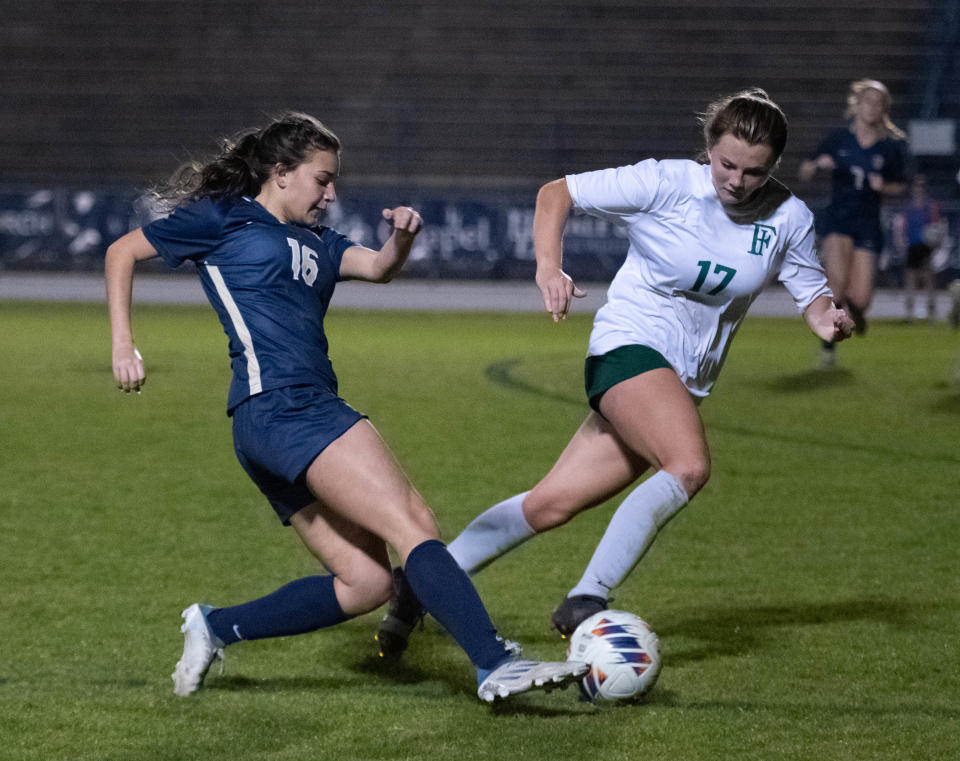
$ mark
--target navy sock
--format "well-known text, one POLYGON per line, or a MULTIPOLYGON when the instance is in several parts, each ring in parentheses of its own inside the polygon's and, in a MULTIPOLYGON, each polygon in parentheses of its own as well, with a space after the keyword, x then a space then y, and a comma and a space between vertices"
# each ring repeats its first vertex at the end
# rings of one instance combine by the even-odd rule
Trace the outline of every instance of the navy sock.
POLYGON ((266 596, 237 606, 213 609, 207 615, 207 623, 213 634, 226 645, 242 640, 251 640, 300 634, 331 626, 347 619, 336 598, 332 575, 316 575, 295 580, 266 596))
POLYGON ((455 639, 478 669, 490 671, 509 657, 471 581, 449 553, 443 543, 437 540, 428 540, 415 547, 408 556, 404 571, 411 588, 424 607, 455 639))

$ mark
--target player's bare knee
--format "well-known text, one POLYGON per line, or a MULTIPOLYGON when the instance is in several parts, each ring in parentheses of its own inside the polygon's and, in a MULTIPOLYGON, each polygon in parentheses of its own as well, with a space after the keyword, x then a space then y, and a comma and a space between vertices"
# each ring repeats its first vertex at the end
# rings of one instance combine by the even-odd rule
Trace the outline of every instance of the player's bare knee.
POLYGON ((525 520, 538 533, 567 523, 576 513, 575 505, 568 499, 564 499, 562 495, 539 493, 534 488, 523 501, 523 512, 525 520))
POLYGON ((407 516, 410 523, 419 533, 423 534, 424 539, 435 539, 439 537, 439 532, 434 514, 426 504, 418 497, 409 501, 407 508, 407 516))
POLYGON ((665 469, 672 474, 684 489, 689 499, 702 489, 709 479, 710 475, 710 462, 708 458, 695 458, 665 469))
POLYGON ((439 530, 431 510, 416 493, 412 493, 408 499, 403 500, 392 506, 379 530, 379 535, 396 549, 402 557, 422 542, 439 538, 439 530))

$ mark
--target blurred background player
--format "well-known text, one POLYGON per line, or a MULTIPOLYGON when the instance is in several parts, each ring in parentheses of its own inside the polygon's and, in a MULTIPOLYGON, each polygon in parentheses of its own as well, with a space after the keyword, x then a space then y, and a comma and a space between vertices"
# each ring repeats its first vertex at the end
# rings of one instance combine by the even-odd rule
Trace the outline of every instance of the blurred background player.
POLYGON ((936 322, 935 285, 931 263, 932 253, 942 241, 945 232, 938 205, 929 195, 926 177, 917 174, 911 181, 909 198, 905 207, 894 219, 894 230, 898 249, 903 253, 905 261, 905 317, 909 323, 915 315, 915 295, 920 290, 926 297, 926 318, 931 323, 936 322))
POLYGON ((393 230, 379 251, 359 245, 316 221, 336 198, 335 185, 340 173, 340 140, 313 116, 288 112, 265 127, 239 136, 212 162, 185 172, 163 195, 176 206, 170 215, 120 237, 106 252, 106 274, 112 333, 114 379, 122 391, 140 390, 145 382, 144 364, 134 344, 129 317, 135 263, 159 255, 172 267, 191 260, 228 337, 233 376, 228 402, 238 460, 277 512, 331 573, 297 579, 265 597, 226 609, 194 604, 183 610, 184 652, 173 673, 175 694, 185 696, 197 690, 221 648, 240 641, 299 634, 330 626, 381 606, 391 594, 391 574, 386 542, 395 548, 417 597, 454 637, 476 666, 480 698, 488 701, 535 687, 549 687, 571 681, 585 669, 584 665, 514 660, 498 636, 470 580, 439 541, 434 517, 370 422, 338 397, 336 377, 329 359, 323 320, 336 283, 344 278, 387 283, 402 267, 423 221, 415 210, 401 206, 381 212, 393 230))
MULTIPOLYGON (((821 221, 821 253, 829 284, 836 300, 854 320, 856 332, 862 335, 866 330, 866 313, 873 296, 875 263, 883 245, 880 211, 882 197, 903 194, 906 157, 905 135, 890 119, 891 98, 885 85, 877 80, 861 79, 850 84, 845 115, 849 122, 847 126, 829 133, 809 159, 800 164, 799 178, 808 182, 820 169, 832 172, 832 195, 821 221)), ((820 366, 827 368, 835 366, 835 344, 824 340, 820 366)))
MULTIPOLYGON (((960 277, 951 281, 948 286, 948 293, 950 297, 950 308, 948 316, 948 320, 951 326, 955 329, 960 329, 960 277)), ((958 363, 956 374, 956 380, 960 381, 960 363, 958 363)), ((958 170, 955 179, 960 186, 960 170, 958 170)))
MULTIPOLYGON (((546 308, 556 322, 565 318, 573 298, 584 295, 562 268, 562 240, 568 216, 573 208, 607 220, 628 232, 630 244, 625 261, 609 288, 606 304, 596 313, 585 368, 586 392, 591 411, 547 475, 529 491, 514 496, 482 512, 450 545, 451 554, 470 575, 533 536, 564 524, 583 511, 607 501, 653 471, 617 508, 583 575, 552 615, 552 626, 566 637, 586 618, 607 607, 610 591, 621 584, 652 544, 659 530, 705 485, 710 473, 710 458, 698 404, 711 391, 736 332, 754 298, 772 278, 782 281, 813 332, 827 342, 849 337, 854 323, 833 301, 824 272, 814 252, 813 213, 772 175, 787 143, 787 123, 782 111, 762 90, 752 89, 711 103, 702 118, 706 162, 648 159, 635 165, 571 175, 544 185, 537 195, 533 232, 537 265, 536 280, 546 308)), ((397 592, 377 635, 383 651, 400 654, 421 611, 413 592, 397 572, 397 592)))

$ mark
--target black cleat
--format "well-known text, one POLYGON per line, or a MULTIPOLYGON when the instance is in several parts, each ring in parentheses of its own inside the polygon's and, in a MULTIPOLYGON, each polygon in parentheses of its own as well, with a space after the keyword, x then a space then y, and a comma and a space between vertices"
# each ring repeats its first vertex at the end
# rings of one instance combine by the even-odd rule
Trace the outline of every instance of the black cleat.
POLYGON ((865 310, 847 301, 845 307, 848 314, 854 322, 854 333, 861 336, 865 335, 867 328, 867 323, 865 315, 865 310))
POLYGON ((380 657, 399 658, 407 647, 410 633, 418 622, 423 622, 424 610, 409 584, 401 568, 393 568, 393 578, 394 594, 389 603, 387 612, 380 624, 375 639, 378 644, 380 657))
POLYGON ((581 622, 598 612, 607 609, 608 601, 601 597, 589 595, 576 595, 565 598, 551 617, 551 627, 559 632, 561 636, 565 638, 571 636, 581 622))

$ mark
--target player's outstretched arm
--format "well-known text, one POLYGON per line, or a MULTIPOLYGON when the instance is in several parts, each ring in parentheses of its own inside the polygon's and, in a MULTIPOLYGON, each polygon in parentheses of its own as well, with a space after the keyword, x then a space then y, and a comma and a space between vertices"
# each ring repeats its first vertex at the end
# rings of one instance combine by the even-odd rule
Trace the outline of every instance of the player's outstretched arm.
POLYGON ((147 240, 141 230, 137 229, 125 235, 113 243, 107 250, 105 260, 105 276, 111 328, 113 373, 118 388, 124 392, 139 391, 145 382, 145 371, 142 359, 134 344, 131 327, 130 313, 135 262, 156 256, 157 252, 147 240))
POLYGON ((382 216, 393 224, 393 232, 379 251, 360 246, 353 246, 345 251, 341 261, 340 274, 343 279, 355 279, 378 283, 387 283, 401 270, 409 255, 414 239, 423 227, 423 221, 419 213, 411 208, 402 206, 391 209, 383 209, 382 216))
POLYGON ((834 170, 835 164, 831 156, 827 154, 819 154, 816 158, 805 160, 801 163, 798 173, 798 177, 801 181, 806 182, 812 179, 818 169, 822 169, 828 171, 834 170))
POLYGON ((853 321, 842 308, 836 307, 831 297, 824 295, 816 298, 807 308, 804 312, 804 316, 811 329, 817 336, 826 341, 836 342, 849 338, 852 334, 854 327, 853 321))
POLYGON ((546 184, 538 191, 533 226, 534 247, 537 265, 536 282, 541 292, 546 311, 550 312, 555 323, 565 318, 570 307, 572 298, 586 296, 586 292, 577 287, 569 276, 562 270, 562 239, 566 221, 573 204, 565 179, 561 178, 546 184))

